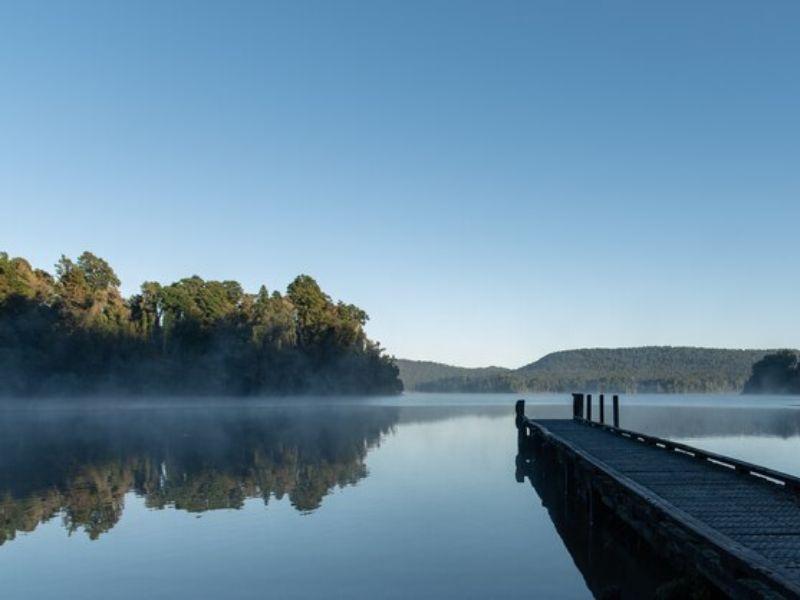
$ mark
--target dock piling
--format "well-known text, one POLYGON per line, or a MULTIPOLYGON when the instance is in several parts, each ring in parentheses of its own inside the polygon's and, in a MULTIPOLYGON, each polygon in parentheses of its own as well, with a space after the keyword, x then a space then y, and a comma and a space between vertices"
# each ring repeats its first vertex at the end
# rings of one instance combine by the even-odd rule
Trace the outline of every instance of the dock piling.
POLYGON ((615 428, 619 428, 619 395, 613 395, 613 425, 615 428))
POLYGON ((605 424, 604 398, 604 394, 600 394, 599 397, 599 421, 601 424, 605 424))
POLYGON ((588 421, 592 421, 592 395, 587 393, 587 397, 586 418, 588 421))
POLYGON ((516 414, 515 422, 518 429, 520 428, 523 422, 525 415, 525 399, 518 399, 515 404, 515 416, 516 414))
POLYGON ((581 393, 573 393, 573 419, 583 418, 584 395, 581 393))

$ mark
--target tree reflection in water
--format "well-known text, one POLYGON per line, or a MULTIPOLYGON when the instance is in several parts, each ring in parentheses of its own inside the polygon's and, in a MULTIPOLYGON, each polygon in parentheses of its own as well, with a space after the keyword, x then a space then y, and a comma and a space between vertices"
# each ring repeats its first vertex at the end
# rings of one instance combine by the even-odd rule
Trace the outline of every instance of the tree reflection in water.
POLYGON ((0 544, 13 539, 17 532, 28 532, 59 514, 69 532, 83 528, 92 540, 111 529, 123 514, 125 493, 133 492, 144 497, 147 506, 158 509, 167 507, 194 512, 218 509, 239 509, 248 498, 281 499, 286 495, 294 508, 303 512, 316 510, 330 490, 355 484, 367 475, 365 456, 397 422, 397 408, 369 406, 328 407, 306 406, 240 409, 136 409, 100 411, 54 411, 6 413, 0 421, 0 544))

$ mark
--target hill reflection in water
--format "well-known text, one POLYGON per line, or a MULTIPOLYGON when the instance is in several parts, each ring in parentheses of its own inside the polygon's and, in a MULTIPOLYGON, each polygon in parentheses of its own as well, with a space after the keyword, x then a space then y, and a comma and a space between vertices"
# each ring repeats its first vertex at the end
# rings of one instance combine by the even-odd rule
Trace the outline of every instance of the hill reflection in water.
POLYGON ((68 531, 83 529, 93 540, 113 527, 122 515, 125 495, 131 491, 145 498, 146 506, 157 509, 167 507, 193 512, 241 508, 247 498, 262 498, 264 503, 287 496, 297 511, 314 511, 333 488, 353 485, 366 476, 365 456, 397 422, 398 408, 350 406, 346 408, 304 407, 257 409, 195 409, 17 412, 5 414, 0 423, 0 544, 13 539, 17 532, 27 532, 60 514, 68 531))

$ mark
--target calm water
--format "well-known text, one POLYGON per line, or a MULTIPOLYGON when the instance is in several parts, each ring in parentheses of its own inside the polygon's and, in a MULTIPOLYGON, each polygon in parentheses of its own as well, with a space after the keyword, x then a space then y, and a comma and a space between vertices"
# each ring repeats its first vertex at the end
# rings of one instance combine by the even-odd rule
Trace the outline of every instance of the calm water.
MULTIPOLYGON (((276 403, 204 402, 201 407, 182 404, 23 410, 0 409, 0 595, 4 598, 316 598, 499 597, 583 598, 616 584, 628 595, 645 595, 673 575, 657 570, 641 551, 628 551, 611 530, 590 531, 581 515, 564 506, 544 465, 522 484, 515 480, 516 436, 513 424, 513 395, 419 395, 364 401, 276 403)), ((682 441, 800 475, 800 399, 705 396, 623 397, 622 426, 682 441)), ((567 396, 527 396, 529 416, 569 416, 567 396)))

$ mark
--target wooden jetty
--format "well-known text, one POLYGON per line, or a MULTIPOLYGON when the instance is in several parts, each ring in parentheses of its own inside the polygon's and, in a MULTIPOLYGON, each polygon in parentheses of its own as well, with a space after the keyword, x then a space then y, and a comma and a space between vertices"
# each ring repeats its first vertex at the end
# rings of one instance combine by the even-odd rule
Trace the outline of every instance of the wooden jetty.
MULTIPOLYGON (((698 574, 727 596, 735 598, 800 598, 800 478, 668 440, 619 428, 619 397, 613 401, 613 425, 591 420, 591 396, 573 394, 573 419, 530 419, 525 416, 525 403, 521 399, 516 406, 516 420, 520 450, 518 461, 531 462, 528 468, 535 468, 536 453, 546 453, 564 467, 564 494, 582 496, 588 509, 590 523, 593 510, 601 508, 612 513, 630 528, 654 551, 677 568, 698 574)), ((599 417, 605 419, 604 403, 601 399, 599 417)))

